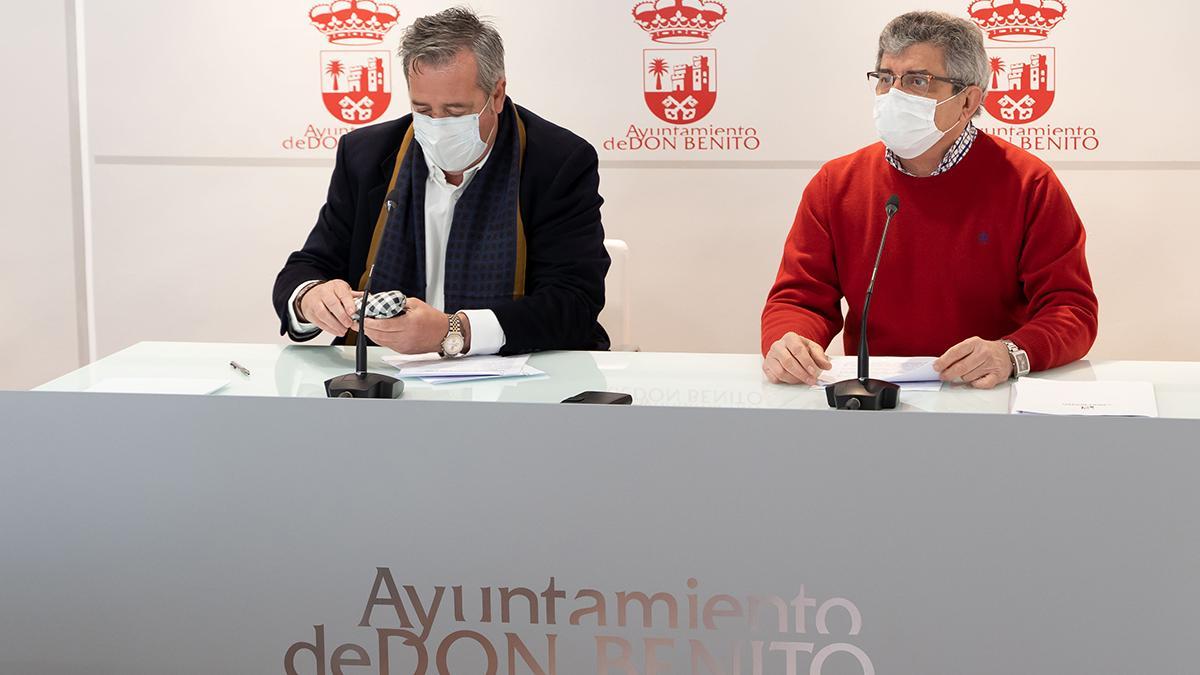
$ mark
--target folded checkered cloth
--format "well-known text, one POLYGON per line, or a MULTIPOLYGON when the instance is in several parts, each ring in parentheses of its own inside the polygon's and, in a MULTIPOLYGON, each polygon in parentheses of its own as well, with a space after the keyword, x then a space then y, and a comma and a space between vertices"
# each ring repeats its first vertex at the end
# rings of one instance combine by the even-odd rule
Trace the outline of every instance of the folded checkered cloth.
MULTIPOLYGON (((366 318, 379 319, 386 319, 401 315, 405 312, 406 296, 400 291, 390 291, 381 293, 372 293, 367 301, 366 310, 366 318)), ((356 303, 360 312, 362 308, 362 298, 359 298, 356 303)), ((352 318, 355 322, 359 320, 359 313, 356 311, 352 318)))

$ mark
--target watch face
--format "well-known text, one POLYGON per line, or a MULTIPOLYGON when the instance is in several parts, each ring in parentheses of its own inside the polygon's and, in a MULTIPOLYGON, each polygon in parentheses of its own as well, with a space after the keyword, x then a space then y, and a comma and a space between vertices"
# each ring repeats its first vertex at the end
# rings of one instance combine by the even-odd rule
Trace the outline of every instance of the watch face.
POLYGON ((464 345, 464 338, 460 335, 452 334, 447 336, 443 342, 443 350, 447 355, 456 356, 462 352, 464 345))

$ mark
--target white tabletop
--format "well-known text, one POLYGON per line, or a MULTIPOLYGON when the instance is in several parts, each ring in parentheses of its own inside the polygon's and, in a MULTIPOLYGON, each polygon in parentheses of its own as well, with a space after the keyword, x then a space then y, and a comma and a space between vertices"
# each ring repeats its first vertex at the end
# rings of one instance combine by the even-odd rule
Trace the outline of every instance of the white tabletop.
MULTIPOLYGON (((626 352, 550 352, 531 356, 530 364, 546 372, 546 376, 450 384, 432 384, 406 379, 403 398, 421 400, 457 400, 555 403, 585 390, 632 393, 635 405, 654 406, 827 409, 824 392, 807 387, 768 384, 761 372, 759 355, 626 352)), ((142 342, 37 388, 41 391, 82 391, 108 378, 161 377, 229 380, 229 385, 217 393, 231 396, 324 397, 324 380, 353 371, 352 348, 300 345, 142 342), (248 378, 229 367, 232 359, 250 370, 248 378)), ((1200 363, 1111 361, 1095 362, 1084 361, 1038 375, 1051 380, 1153 381, 1162 417, 1200 418, 1200 363)), ((1010 389, 1007 384, 987 392, 948 384, 939 392, 902 392, 901 411, 1008 413, 1010 389)), ((386 350, 370 349, 371 370, 394 375, 398 372, 380 360, 386 350)))

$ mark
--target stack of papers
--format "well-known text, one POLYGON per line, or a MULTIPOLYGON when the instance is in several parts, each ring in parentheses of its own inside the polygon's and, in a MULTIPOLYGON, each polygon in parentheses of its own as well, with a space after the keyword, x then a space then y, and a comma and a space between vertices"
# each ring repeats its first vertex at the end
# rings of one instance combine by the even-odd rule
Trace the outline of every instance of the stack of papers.
POLYGON ((1159 417, 1153 384, 1148 382, 1083 381, 1077 382, 1025 378, 1013 385, 1011 411, 1016 414, 1102 416, 1159 417))
POLYGON ((401 378, 413 378, 430 383, 440 384, 503 378, 526 377, 544 375, 543 371, 528 365, 529 355, 508 357, 490 356, 471 356, 453 359, 443 359, 434 354, 412 355, 395 355, 385 356, 383 360, 399 370, 401 378))
POLYGON ((83 391, 87 392, 106 393, 167 394, 192 395, 206 395, 215 393, 229 384, 229 380, 152 377, 115 377, 101 380, 83 391))
MULTIPOLYGON (((870 378, 886 381, 900 385, 903 391, 940 391, 942 383, 937 372, 932 368, 937 357, 870 357, 870 378)), ((818 381, 819 387, 845 380, 855 379, 857 375, 857 356, 852 356, 831 357, 832 369, 821 374, 818 381)))

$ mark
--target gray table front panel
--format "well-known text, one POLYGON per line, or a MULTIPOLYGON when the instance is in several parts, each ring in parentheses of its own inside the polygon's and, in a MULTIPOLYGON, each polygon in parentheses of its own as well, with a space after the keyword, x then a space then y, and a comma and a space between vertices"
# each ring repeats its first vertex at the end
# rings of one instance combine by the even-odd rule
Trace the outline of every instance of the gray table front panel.
MULTIPOLYGON (((554 634, 557 674, 597 674, 599 644, 613 663, 628 643, 631 669, 613 666, 600 675, 657 672, 708 674, 703 650, 728 674, 736 647, 742 675, 755 675, 754 652, 761 652, 761 673, 786 675, 786 642, 796 651, 795 673, 809 673, 814 654, 826 650, 823 674, 863 673, 862 657, 879 673, 1200 673, 1195 647, 1200 621, 1200 454, 1194 449, 1199 422, 453 403, 200 398, 0 392, 0 675, 282 674, 288 647, 324 635, 324 674, 338 645, 359 644, 372 665, 343 668, 346 673, 414 673, 417 651, 392 638, 390 672, 379 663, 379 629, 401 628, 396 609, 381 605, 359 626, 381 568, 388 568, 416 631, 420 622, 405 586, 429 609, 438 586, 446 588, 425 644, 431 674, 444 644, 453 675, 485 673, 484 650, 455 631, 476 631, 497 653, 498 673, 507 674, 511 632, 543 667, 554 634), (793 601, 802 590, 810 600, 800 627, 791 606, 782 632, 771 604, 753 629, 745 617, 716 617, 713 630, 702 625, 705 603, 729 594, 745 612, 752 594, 793 601), (545 591, 551 579, 562 592, 553 626, 540 596, 536 624, 523 597, 510 596, 511 615, 502 623, 500 588, 545 591), (630 603, 626 626, 618 625, 618 592, 662 593, 646 629, 639 604, 630 603), (596 590, 607 600, 603 627, 593 612, 571 625, 570 613, 596 603, 583 590, 596 590), (482 588, 491 588, 492 620, 482 621, 482 588), (455 616, 452 587, 462 587, 462 621, 455 616), (857 634, 851 634, 851 605, 862 618, 857 634), (693 594, 701 624, 689 626, 693 594), (678 607, 678 625, 670 626, 667 605, 678 607), (827 603, 823 634, 815 615, 827 603)), ((299 651, 297 673, 318 673, 312 652, 299 651)), ((534 672, 516 655, 517 673, 534 672)))

